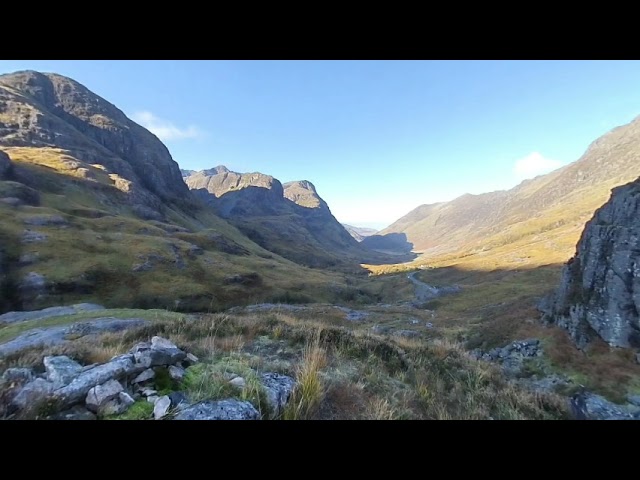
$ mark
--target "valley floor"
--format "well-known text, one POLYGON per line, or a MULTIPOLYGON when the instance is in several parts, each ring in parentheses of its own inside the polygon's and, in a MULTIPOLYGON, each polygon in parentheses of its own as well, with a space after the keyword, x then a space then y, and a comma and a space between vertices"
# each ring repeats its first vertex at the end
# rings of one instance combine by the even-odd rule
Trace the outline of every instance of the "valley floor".
POLYGON ((40 367, 44 355, 66 354, 84 364, 100 363, 126 351, 135 343, 159 334, 204 359, 197 372, 199 387, 175 385, 197 400, 231 394, 223 373, 241 375, 249 369, 282 373, 298 379, 299 389, 310 388, 304 399, 297 397, 297 410, 288 409, 288 418, 337 419, 570 419, 568 396, 585 388, 619 403, 640 391, 640 367, 630 360, 631 353, 595 343, 587 353, 576 350, 564 330, 543 325, 535 304, 556 285, 562 264, 482 270, 468 258, 429 263, 429 268, 417 269, 415 263, 394 266, 395 273, 349 279, 354 297, 340 305, 327 303, 268 303, 234 307, 222 313, 189 315, 163 310, 92 310, 41 319, 18 321, 0 327, 0 371, 10 367, 40 367), (478 360, 484 353, 532 337, 540 342, 539 355, 517 359, 517 371, 507 371, 507 362, 478 360), (113 331, 104 331, 99 325, 121 325, 113 331), (44 337, 54 339, 46 346, 38 345, 44 337))

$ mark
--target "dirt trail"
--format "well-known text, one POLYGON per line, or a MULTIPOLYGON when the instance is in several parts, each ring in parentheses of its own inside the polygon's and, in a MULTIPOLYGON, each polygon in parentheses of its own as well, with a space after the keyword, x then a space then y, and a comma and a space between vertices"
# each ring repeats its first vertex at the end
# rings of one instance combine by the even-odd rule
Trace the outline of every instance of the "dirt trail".
POLYGON ((415 278, 415 275, 419 272, 414 272, 407 274, 407 278, 415 285, 415 291, 416 301, 423 303, 440 296, 444 294, 460 292, 460 287, 456 285, 441 287, 435 287, 427 284, 415 278))

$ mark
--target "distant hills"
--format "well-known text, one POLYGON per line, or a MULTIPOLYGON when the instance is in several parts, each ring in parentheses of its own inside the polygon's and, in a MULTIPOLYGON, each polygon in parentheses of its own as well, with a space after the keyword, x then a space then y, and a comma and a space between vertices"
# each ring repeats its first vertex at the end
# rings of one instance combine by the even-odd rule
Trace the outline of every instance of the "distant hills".
POLYGON ((306 180, 290 182, 283 184, 276 178, 259 172, 241 173, 231 171, 226 167, 221 165, 210 169, 192 173, 183 179, 192 191, 211 206, 218 215, 228 220, 254 241, 263 247, 296 262, 313 267, 326 267, 337 266, 350 259, 377 259, 376 254, 363 248, 332 215, 327 204, 318 194, 314 185, 306 180))
MULTIPOLYGON (((526 256, 539 258, 541 262, 564 261, 572 254, 577 240, 586 222, 597 208, 608 200, 612 188, 640 177, 640 119, 637 118, 628 124, 614 129, 593 142, 579 160, 552 172, 523 182, 510 190, 493 192, 477 195, 464 195, 449 202, 421 205, 377 234, 364 239, 362 243, 372 248, 402 250, 401 241, 406 240, 404 246, 431 256, 468 253, 494 249, 508 245, 529 245, 526 256)), ((519 253, 512 259, 517 262, 519 253)))
POLYGON ((377 233, 377 229, 359 227, 353 226, 346 224, 342 224, 349 234, 355 239, 360 242, 366 237, 373 235, 377 233))

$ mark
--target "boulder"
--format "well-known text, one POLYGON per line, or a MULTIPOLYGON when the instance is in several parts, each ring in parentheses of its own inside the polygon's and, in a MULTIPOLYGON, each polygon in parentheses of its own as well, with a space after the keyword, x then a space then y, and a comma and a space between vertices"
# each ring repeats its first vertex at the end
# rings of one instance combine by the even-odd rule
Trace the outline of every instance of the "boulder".
POLYGON ((154 396, 152 395, 157 395, 157 391, 153 389, 149 388, 143 388, 141 392, 142 396, 147 397, 154 396))
POLYGON ((189 366, 194 364, 198 362, 200 360, 196 356, 190 353, 187 353, 186 357, 184 362, 189 366))
POLYGON ((132 383, 136 384, 137 383, 142 383, 150 380, 154 378, 155 377, 155 373, 153 369, 149 368, 140 373, 137 377, 132 380, 132 383))
POLYGON ((75 378, 76 378, 83 368, 80 364, 66 356, 46 356, 43 361, 46 370, 47 380, 53 383, 58 388, 67 385, 75 378))
POLYGON ((261 383, 265 389, 267 402, 273 413, 276 416, 281 414, 290 397, 295 385, 295 380, 288 376, 276 373, 263 373, 260 378, 261 383))
POLYGON ((135 362, 148 367, 173 365, 183 361, 186 357, 186 353, 178 348, 177 346, 168 340, 158 336, 154 336, 151 341, 151 345, 149 349, 141 349, 134 354, 135 362))
POLYGON ((173 408, 184 409, 189 405, 189 401, 186 395, 182 392, 176 391, 178 392, 172 392, 168 395, 171 401, 171 407, 173 408))
POLYGON ((29 382, 33 381, 35 377, 32 369, 28 368, 9 368, 3 373, 2 378, 2 383, 9 386, 22 385, 29 382))
POLYGON ((243 389, 246 387, 246 382, 244 378, 242 377, 235 377, 229 381, 230 384, 238 388, 243 389))
MULTIPOLYGON (((134 363, 131 355, 121 355, 123 356, 113 358, 110 362, 100 365, 80 373, 76 378, 67 385, 54 391, 54 395, 62 404, 62 406, 70 406, 81 401, 90 391, 94 387, 115 379, 122 378, 130 374, 137 373, 137 367, 134 363)), ((122 385, 120 391, 122 390, 122 385)))
POLYGON ((29 407, 36 405, 41 402, 46 400, 54 389, 54 384, 45 380, 37 377, 36 379, 24 385, 11 401, 11 405, 14 409, 23 410, 29 407))
POLYGON ((586 391, 582 391, 574 395, 570 401, 571 408, 574 418, 581 420, 630 420, 634 419, 633 412, 624 406, 615 404, 607 400, 603 397, 586 391))
POLYGON ((133 397, 126 392, 124 391, 123 391, 118 394, 118 400, 124 405, 128 408, 129 407, 135 403, 135 401, 133 397))
POLYGON ((97 412, 111 400, 118 397, 118 394, 123 391, 122 385, 116 380, 112 379, 100 385, 91 388, 88 393, 85 402, 88 409, 94 412, 97 412))
POLYGON ((185 372, 185 371, 182 367, 174 365, 170 365, 172 366, 169 366, 168 371, 170 378, 176 381, 180 381, 184 378, 185 372))
POLYGON ((154 414, 154 419, 157 420, 161 419, 166 416, 171 406, 171 401, 170 397, 165 395, 161 397, 155 402, 153 414, 154 414))
POLYGON ((260 418, 260 414, 250 402, 238 400, 229 399, 216 401, 207 400, 197 403, 186 408, 177 414, 174 418, 176 420, 256 420, 260 418))

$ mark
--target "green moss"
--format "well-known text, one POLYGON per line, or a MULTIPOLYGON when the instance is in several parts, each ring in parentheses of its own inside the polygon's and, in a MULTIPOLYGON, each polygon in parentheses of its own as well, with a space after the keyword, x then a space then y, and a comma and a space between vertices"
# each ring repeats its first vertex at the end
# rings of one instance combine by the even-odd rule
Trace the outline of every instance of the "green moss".
POLYGON ((146 400, 137 400, 127 411, 119 415, 113 415, 105 417, 106 420, 146 420, 151 419, 154 407, 154 405, 146 400))
POLYGON ((156 390, 158 390, 159 396, 166 395, 172 391, 179 389, 179 383, 172 379, 167 368, 165 367, 157 367, 154 369, 155 373, 154 381, 156 390))
POLYGON ((261 414, 266 415, 270 414, 266 400, 266 395, 257 374, 249 365, 249 359, 238 354, 232 354, 212 359, 212 363, 202 363, 189 367, 186 371, 181 387, 187 394, 190 399, 195 402, 207 399, 215 400, 229 398, 237 398, 251 402, 261 414), (229 378, 231 374, 244 378, 246 384, 244 388, 239 388, 230 383, 229 378))

